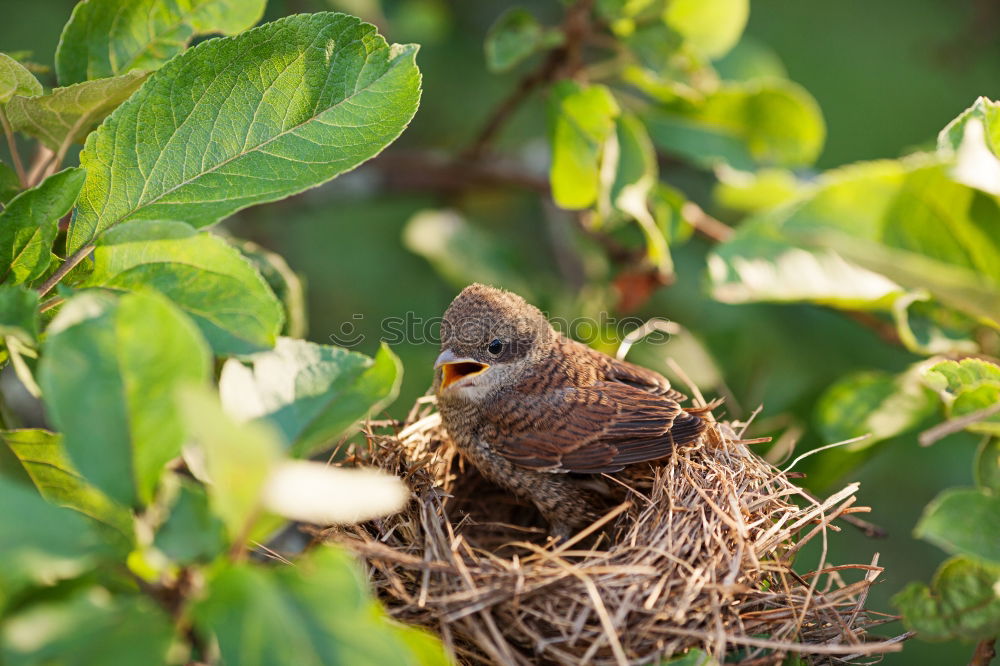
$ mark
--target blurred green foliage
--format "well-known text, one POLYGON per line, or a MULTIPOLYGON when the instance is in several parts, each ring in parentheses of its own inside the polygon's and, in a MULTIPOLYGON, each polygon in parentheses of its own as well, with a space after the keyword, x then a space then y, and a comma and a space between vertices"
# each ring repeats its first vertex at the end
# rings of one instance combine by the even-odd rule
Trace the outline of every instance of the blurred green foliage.
MULTIPOLYGON (((666 361, 671 357, 704 392, 725 396, 727 417, 746 420, 760 406, 750 433, 776 437, 761 453, 775 462, 827 443, 869 436, 804 460, 805 483, 819 493, 849 477, 862 480, 861 500, 891 536, 878 544, 850 531, 831 541, 830 561, 862 561, 878 549, 886 571, 869 604, 886 609, 891 596, 910 627, 939 643, 888 656, 885 663, 958 663, 971 651, 959 641, 994 637, 1000 630, 995 588, 1000 519, 996 497, 1000 335, 1000 107, 982 98, 1000 98, 1000 15, 990 3, 907 0, 787 3, 770 0, 598 0, 594 3, 418 0, 271 0, 263 19, 336 8, 372 21, 392 42, 421 44, 422 108, 398 142, 370 164, 301 196, 235 212, 318 184, 373 155, 396 136, 416 98, 412 87, 385 108, 390 123, 358 144, 334 136, 335 155, 286 144, 320 166, 242 164, 225 183, 207 180, 185 143, 147 141, 113 165, 94 159, 65 252, 50 253, 76 177, 71 169, 50 177, 6 209, 30 208, 39 219, 17 218, 0 293, 0 328, 11 364, 30 388, 35 374, 61 438, 36 429, 4 435, 24 474, 0 488, 27 515, 62 521, 80 532, 46 543, 44 561, 13 550, 17 564, 0 581, 0 602, 60 570, 76 577, 102 559, 100 533, 151 502, 168 514, 152 545, 132 543, 132 573, 154 582, 191 563, 219 562, 255 529, 253 515, 265 476, 287 450, 303 456, 346 430, 356 418, 400 392, 389 413, 401 417, 430 384, 436 318, 457 290, 474 279, 508 287, 560 318, 637 315, 668 318, 682 327, 668 344, 638 343, 629 357, 684 382, 666 361), (213 394, 190 393, 180 406, 147 413, 130 393, 112 402, 76 400, 96 378, 114 393, 161 390, 205 374, 207 353, 257 355, 224 363, 221 404, 255 422, 231 423, 213 394), (200 443, 210 477, 231 479, 231 491, 203 491, 162 472, 179 450, 182 432, 200 443), (53 327, 30 286, 50 281, 65 255, 94 242, 97 252, 63 277, 53 327), (168 170, 130 188, 114 184, 113 174, 143 171, 160 156, 195 173, 182 179, 168 170), (128 340, 155 337, 143 325, 177 331, 174 347, 140 360, 128 340), (374 354, 389 337, 407 375, 387 351, 368 357, 287 339, 268 352, 279 333, 302 336, 308 317, 310 339, 374 354), (225 228, 257 244, 226 240, 162 216, 201 227, 233 213, 225 228), (98 438, 125 452, 113 470, 88 452, 98 438), (33 482, 46 498, 98 519, 80 528, 77 515, 56 509, 23 489, 33 482), (26 452, 55 466, 44 478, 27 461, 26 452), (147 186, 169 197, 144 211, 147 186), (99 425, 85 419, 88 409, 114 415, 99 425), (248 467, 232 468, 236 440, 248 467), (288 394, 270 395, 268 383, 292 385, 288 394), (211 188, 223 188, 233 199, 209 201, 211 188), (267 172, 275 187, 259 190, 255 179, 267 172)), ((233 41, 211 43, 166 62, 201 34, 238 33, 258 18, 258 3, 216 3, 223 14, 141 12, 149 43, 119 37, 115 59, 83 48, 84 39, 115 40, 107 31, 87 32, 81 18, 57 52, 56 41, 73 4, 67 0, 9 0, 0 46, 15 59, 0 60, 0 93, 25 150, 34 136, 75 165, 77 141, 147 76, 128 70, 164 67, 135 98, 169 106, 171 75, 184 61, 208 68, 227 61, 233 41), (88 96, 62 86, 89 79, 88 96)), ((282 635, 274 619, 294 605, 305 632, 337 623, 294 572, 238 564, 213 572, 209 598, 193 610, 194 626, 217 639, 224 655, 241 655, 245 617, 282 635)), ((83 580, 62 598, 10 606, 3 659, 31 664, 49 653, 17 640, 27 626, 59 616, 48 649, 58 650, 126 615, 151 636, 165 635, 163 615, 122 580, 83 580)), ((355 646, 339 630, 316 637, 341 649, 438 655, 420 633, 396 638, 334 553, 304 561, 333 586, 357 589, 353 611, 368 613, 380 645, 355 646)), ((108 153, 140 115, 136 104, 121 107, 86 144, 108 153)), ((19 190, 10 155, 4 154, 0 200, 19 190)), ((609 330, 598 346, 613 352, 622 331, 609 330)), ((227 148, 192 133, 209 155, 227 148)), ((5 543, 48 538, 14 530, 5 543)), ((818 555, 809 547, 800 557, 807 569, 818 555)), ((97 0, 75 12, 102 15, 97 0)), ((300 99, 299 111, 328 99, 300 99)))

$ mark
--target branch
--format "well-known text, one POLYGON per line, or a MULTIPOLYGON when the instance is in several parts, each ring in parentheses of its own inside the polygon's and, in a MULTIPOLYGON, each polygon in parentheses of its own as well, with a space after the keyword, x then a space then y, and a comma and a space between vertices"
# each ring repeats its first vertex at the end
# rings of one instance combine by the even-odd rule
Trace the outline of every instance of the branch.
POLYGON ((970 662, 968 666, 989 666, 996 655, 995 644, 996 638, 982 639, 977 645, 970 662))
POLYGON ((707 238, 719 243, 724 242, 730 238, 734 232, 733 228, 706 213, 703 209, 694 202, 686 201, 681 208, 681 215, 700 233, 707 238))
POLYGON ((924 447, 930 446, 946 436, 956 433, 971 425, 984 420, 1000 412, 1000 403, 994 404, 959 417, 947 420, 921 433, 918 438, 919 444, 924 447))
POLYGON ((514 113, 535 89, 558 78, 570 78, 583 67, 582 48, 590 32, 590 17, 593 0, 577 0, 567 11, 560 28, 564 36, 563 44, 550 51, 547 56, 537 68, 523 77, 515 88, 494 110, 469 146, 460 155, 460 160, 473 161, 485 154, 500 131, 514 113))
POLYGON ((47 293, 64 277, 76 266, 87 257, 94 248, 94 244, 86 244, 67 258, 61 266, 39 287, 38 292, 39 296, 43 296, 47 293))
POLYGON ((28 183, 25 171, 22 163, 13 132, 6 115, 2 108, 0 108, 0 125, 2 125, 6 138, 12 161, 22 189, 26 188, 28 183))

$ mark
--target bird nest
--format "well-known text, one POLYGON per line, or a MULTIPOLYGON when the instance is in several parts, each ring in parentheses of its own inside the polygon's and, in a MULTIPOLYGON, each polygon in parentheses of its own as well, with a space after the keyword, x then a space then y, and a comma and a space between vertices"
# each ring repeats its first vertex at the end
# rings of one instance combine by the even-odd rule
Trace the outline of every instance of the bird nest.
POLYGON ((855 483, 823 500, 817 500, 739 441, 727 425, 714 423, 700 444, 679 449, 655 464, 635 465, 605 480, 616 491, 606 515, 564 543, 550 539, 539 515, 481 477, 455 450, 431 405, 423 405, 395 434, 379 435, 369 428, 367 445, 355 445, 347 460, 384 469, 406 479, 414 498, 401 513, 360 525, 326 529, 321 536, 349 547, 367 561, 370 578, 390 613, 401 621, 422 626, 439 634, 458 662, 468 664, 645 664, 698 648, 714 658, 748 664, 777 664, 788 654, 799 654, 809 663, 871 663, 877 655, 898 649, 905 635, 886 640, 869 635, 870 628, 896 619, 864 608, 868 591, 882 570, 876 563, 832 566, 825 561, 827 533, 839 529, 831 522, 855 511, 855 483), (797 573, 791 564, 804 545, 816 539, 823 541, 822 556, 814 571, 797 573))

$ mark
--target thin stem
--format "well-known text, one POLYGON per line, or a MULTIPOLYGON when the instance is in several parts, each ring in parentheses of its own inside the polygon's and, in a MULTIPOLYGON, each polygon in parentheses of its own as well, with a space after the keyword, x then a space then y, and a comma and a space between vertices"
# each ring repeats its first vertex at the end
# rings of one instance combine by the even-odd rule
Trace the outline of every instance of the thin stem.
POLYGON ((91 117, 87 114, 83 114, 77 120, 71 128, 57 150, 54 158, 50 161, 42 175, 41 180, 50 176, 57 171, 62 164, 75 136, 80 129, 91 117))
POLYGON ((39 308, 39 312, 43 313, 61 304, 65 299, 60 296, 55 296, 41 303, 39 308))
POLYGON ((6 115, 2 108, 0 108, 0 119, 7 141, 13 164, 19 180, 21 188, 26 188, 28 183, 25 172, 16 143, 13 132, 6 115))
POLYGON ((68 257, 64 262, 38 289, 39 296, 43 296, 51 290, 64 277, 75 267, 88 256, 90 252, 94 249, 93 243, 85 245, 68 257))
POLYGON ((36 154, 27 173, 27 182, 28 186, 32 187, 44 180, 43 174, 55 155, 55 153, 41 142, 39 142, 36 154))

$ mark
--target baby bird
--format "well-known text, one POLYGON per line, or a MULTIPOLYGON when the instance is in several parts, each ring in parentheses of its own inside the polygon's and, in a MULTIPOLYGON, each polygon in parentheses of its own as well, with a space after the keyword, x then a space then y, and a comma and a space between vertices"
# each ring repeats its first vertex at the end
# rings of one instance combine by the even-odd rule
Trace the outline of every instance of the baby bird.
POLYGON ((678 405, 686 397, 672 389, 668 380, 656 372, 609 357, 555 331, 541 312, 516 294, 475 283, 461 291, 443 316, 441 352, 435 364, 434 390, 445 428, 460 451, 487 479, 535 505, 548 522, 554 537, 565 538, 598 517, 595 496, 567 473, 595 475, 620 471, 629 464, 655 460, 669 455, 673 446, 695 442, 707 427, 706 421, 678 405))

